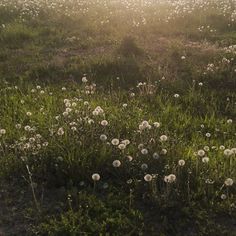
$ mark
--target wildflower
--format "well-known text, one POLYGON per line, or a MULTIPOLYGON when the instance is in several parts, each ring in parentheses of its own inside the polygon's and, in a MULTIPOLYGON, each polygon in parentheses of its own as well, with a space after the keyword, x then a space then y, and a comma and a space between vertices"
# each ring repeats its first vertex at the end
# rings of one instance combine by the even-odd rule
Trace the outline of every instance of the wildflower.
POLYGON ((206 151, 209 151, 210 150, 209 146, 204 146, 204 148, 202 148, 206 151))
POLYGON ((35 138, 31 137, 30 139, 29 137, 29 142, 32 143, 36 142, 35 141, 35 138))
POLYGON ((73 127, 72 125, 71 130, 75 132, 77 129, 74 125, 73 127))
POLYGON ((0 135, 5 135, 6 134, 6 130, 4 129, 0 129, 0 135))
POLYGON ((102 120, 101 123, 102 126, 107 126, 108 125, 108 121, 106 120, 102 120))
POLYGON ((231 150, 232 154, 234 154, 235 156, 236 152, 236 148, 232 148, 231 150))
POLYGON ((16 129, 21 129, 22 125, 21 127, 21 124, 17 124, 15 125, 16 129))
POLYGON ((139 130, 150 129, 151 127, 148 121, 143 121, 139 126, 139 130))
POLYGON ((111 145, 118 146, 119 144, 119 139, 113 138, 115 139, 112 139, 111 143, 113 144, 111 145))
POLYGON ((165 135, 161 135, 160 137, 160 141, 165 142, 163 141, 167 141, 168 137, 165 135))
POLYGON ((233 154, 231 150, 229 149, 225 149, 224 151, 224 155, 227 156, 229 156, 233 154))
POLYGON ((147 183, 148 182, 152 181, 152 175, 148 174, 147 173, 144 177, 144 179, 147 183))
POLYGON ((203 159, 202 157, 202 162, 204 163, 208 163, 209 162, 209 158, 208 157, 204 157, 203 159))
POLYGON ((229 178, 227 178, 224 183, 226 186, 232 186, 234 182, 233 179, 229 178))
POLYGON ((167 153, 167 149, 162 149, 161 152, 161 154, 166 155, 167 153))
POLYGON ((120 143, 118 146, 118 147, 120 150, 124 150, 126 147, 127 146, 123 143, 120 143))
POLYGON ((124 140, 120 143, 126 144, 124 145, 129 145, 130 143, 131 142, 127 139, 124 140))
POLYGON ((170 174, 170 175, 164 177, 164 181, 167 183, 172 183, 176 181, 176 176, 174 174, 170 174))
POLYGON ((144 170, 148 169, 148 165, 145 163, 141 165, 141 169, 144 170))
POLYGON ((147 155, 148 154, 148 150, 144 148, 141 150, 141 152, 143 155, 147 155))
POLYGON ((112 164, 113 166, 113 167, 117 168, 121 166, 121 162, 118 160, 114 160, 112 164))
POLYGON ((154 154, 153 152, 153 158, 157 160, 158 159, 160 158, 159 154, 155 152, 154 154))
POLYGON ((107 140, 107 136, 104 134, 103 133, 100 137, 101 142, 102 141, 106 141, 107 140))
POLYGON ((181 60, 185 60, 187 58, 185 56, 181 56, 181 60))
POLYGON ((30 131, 31 129, 32 128, 28 125, 24 127, 25 131, 30 131))
POLYGON ((135 96, 135 93, 131 93, 130 96, 133 97, 135 96))
POLYGON ((143 149, 144 145, 143 144, 139 144, 138 147, 139 150, 143 149))
POLYGON ((83 83, 87 83, 88 81, 86 77, 84 77, 86 76, 82 77, 82 81, 83 83))
POLYGON ((203 150, 198 150, 197 155, 201 157, 203 157, 205 155, 205 151, 203 150))
POLYGON ((90 125, 94 123, 94 120, 93 119, 89 119, 88 122, 89 126, 90 125))
POLYGON ((184 166, 185 164, 185 160, 179 160, 178 163, 179 166, 184 166))
POLYGON ((221 150, 225 150, 225 146, 222 145, 218 148, 221 150))
POLYGON ((224 200, 227 198, 226 194, 221 194, 221 199, 224 200))
POLYGON ((227 124, 232 124, 233 120, 232 119, 228 119, 227 122, 227 124))
POLYGON ((26 115, 28 116, 32 116, 32 113, 31 112, 27 112, 26 115))
POLYGON ((61 136, 64 134, 64 129, 63 128, 59 128, 57 132, 58 135, 61 136))
POLYGON ((211 134, 210 133, 206 133, 206 137, 211 137, 211 134))
POLYGON ((181 96, 178 94, 174 94, 175 99, 176 98, 179 98, 181 96))
POLYGON ((160 123, 158 122, 154 122, 153 125, 155 128, 159 128, 160 127, 160 123))
POLYGON ((133 159, 133 157, 129 155, 130 156, 127 156, 128 161, 132 161, 133 159))
POLYGON ((99 181, 100 179, 100 175, 98 173, 94 173, 92 176, 92 180, 95 181, 99 181))
POLYGON ((205 182, 207 184, 214 184, 214 181, 211 179, 206 179, 205 182))

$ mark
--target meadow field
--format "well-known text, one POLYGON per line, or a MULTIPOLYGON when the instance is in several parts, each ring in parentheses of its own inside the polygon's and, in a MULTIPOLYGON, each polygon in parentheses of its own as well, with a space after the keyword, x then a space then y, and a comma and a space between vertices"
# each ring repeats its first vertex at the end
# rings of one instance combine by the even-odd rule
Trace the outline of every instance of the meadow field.
POLYGON ((236 0, 4 0, 0 0, 0 235, 7 236, 45 235, 54 236, 185 236, 236 236, 236 39, 236 0))

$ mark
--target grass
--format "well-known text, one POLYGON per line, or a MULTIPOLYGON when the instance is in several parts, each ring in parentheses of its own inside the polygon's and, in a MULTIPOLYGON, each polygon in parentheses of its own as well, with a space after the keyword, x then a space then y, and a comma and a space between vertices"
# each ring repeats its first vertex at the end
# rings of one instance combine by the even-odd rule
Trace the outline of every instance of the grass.
POLYGON ((89 1, 80 5, 72 1, 53 6, 50 1, 27 4, 2 1, 0 5, 0 83, 0 202, 2 210, 0 214, 0 234, 7 235, 167 235, 235 235, 236 165, 235 137, 236 133, 235 119, 236 115, 235 102, 236 95, 235 66, 235 25, 232 7, 228 2, 202 3, 178 2, 177 6, 167 3, 141 3, 131 2, 110 3, 89 1))

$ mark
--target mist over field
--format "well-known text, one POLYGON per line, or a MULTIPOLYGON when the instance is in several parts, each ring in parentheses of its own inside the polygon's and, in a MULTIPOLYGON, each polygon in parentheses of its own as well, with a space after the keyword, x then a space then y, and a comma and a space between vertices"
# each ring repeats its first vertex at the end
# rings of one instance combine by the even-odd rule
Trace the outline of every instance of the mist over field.
POLYGON ((91 236, 135 235, 154 236, 236 236, 236 23, 236 0, 48 0, 0 0, 0 235, 91 236))

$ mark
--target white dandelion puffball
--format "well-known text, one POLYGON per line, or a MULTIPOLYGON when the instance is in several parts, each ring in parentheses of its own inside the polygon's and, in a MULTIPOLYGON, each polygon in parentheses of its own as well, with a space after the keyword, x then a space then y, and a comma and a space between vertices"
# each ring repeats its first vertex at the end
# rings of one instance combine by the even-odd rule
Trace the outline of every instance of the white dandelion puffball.
POLYGON ((102 141, 106 141, 107 140, 107 136, 105 134, 101 134, 103 135, 100 135, 100 140, 102 141))
POLYGON ((98 173, 94 173, 92 176, 92 180, 95 181, 99 181, 100 179, 100 175, 98 173))
POLYGON ((113 166, 113 167, 117 168, 121 166, 121 162, 118 160, 114 160, 112 164, 113 166))
POLYGON ((160 127, 160 123, 158 122, 154 122, 153 125, 155 128, 159 128, 160 127))
POLYGON ((172 183, 176 181, 176 176, 174 174, 170 174, 170 175, 164 177, 164 181, 167 183, 172 183))
POLYGON ((123 143, 120 143, 118 146, 118 147, 120 150, 124 150, 126 147, 127 146, 123 143))
POLYGON ((28 111, 26 114, 28 116, 32 116, 32 113, 28 111))
POLYGON ((209 162, 209 158, 208 157, 204 157, 203 159, 202 157, 202 162, 204 163, 208 163, 209 162))
POLYGON ((233 179, 229 178, 227 178, 224 183, 226 186, 232 186, 234 182, 233 179))
POLYGON ((154 153, 153 154, 153 158, 157 160, 158 159, 160 158, 159 154, 156 152, 154 153))
POLYGON ((231 151, 235 156, 236 153, 236 148, 232 148, 231 151))
POLYGON ((64 135, 64 129, 63 128, 59 128, 57 132, 58 135, 60 136, 64 135))
POLYGON ((152 179, 152 175, 148 174, 147 173, 144 177, 144 179, 147 183, 148 182, 152 181, 153 177, 152 179))
POLYGON ((5 135, 6 134, 6 130, 4 129, 0 129, 0 133, 1 135, 5 135))
POLYGON ((179 98, 181 96, 178 94, 174 94, 174 98, 179 98))
POLYGON ((74 126, 72 126, 71 129, 73 131, 77 131, 77 128, 74 126))
POLYGON ((197 155, 201 157, 203 157, 205 155, 205 151, 203 150, 198 150, 197 155))
POLYGON ((108 125, 108 121, 106 120, 102 120, 101 123, 102 126, 107 126, 108 125))
POLYGON ((225 150, 225 146, 222 145, 218 148, 221 150, 225 150))
POLYGON ((119 139, 113 138, 115 139, 112 139, 111 143, 113 144, 111 145, 118 146, 119 144, 119 139))
POLYGON ((233 120, 232 119, 228 119, 227 122, 227 124, 232 124, 233 120))
POLYGON ((135 96, 135 93, 131 93, 130 96, 133 97, 135 96))
POLYGON ((229 156, 233 154, 231 150, 229 149, 225 149, 224 151, 224 155, 227 156, 229 156))
POLYGON ((144 149, 141 150, 141 152, 143 155, 147 155, 148 154, 148 150, 144 148, 144 149))
POLYGON ((126 139, 121 142, 122 143, 126 145, 129 145, 130 144, 130 140, 126 139))
POLYGON ((226 194, 222 194, 221 197, 222 200, 225 200, 227 198, 226 194))
POLYGON ((181 60, 185 60, 187 58, 185 56, 181 56, 181 60))
POLYGON ((167 153, 167 149, 162 149, 161 152, 161 154, 166 155, 167 153))
POLYGON ((82 81, 83 83, 87 83, 88 81, 86 77, 84 77, 86 76, 82 77, 82 81))
POLYGON ((178 163, 179 166, 184 166, 185 164, 185 160, 179 160, 178 163))
POLYGON ((161 135, 160 137, 160 141, 165 142, 163 141, 167 141, 168 137, 165 135, 161 135))
POLYGON ((17 124, 15 125, 16 129, 21 129, 22 125, 21 127, 21 124, 17 124))
POLYGON ((209 133, 204 134, 207 136, 205 137, 211 137, 211 134, 209 133))
POLYGON ((148 169, 148 165, 145 163, 141 165, 141 169, 144 170, 148 169))
POLYGON ((127 156, 128 161, 130 161, 130 163, 133 159, 133 157, 129 155, 130 156, 127 156))

